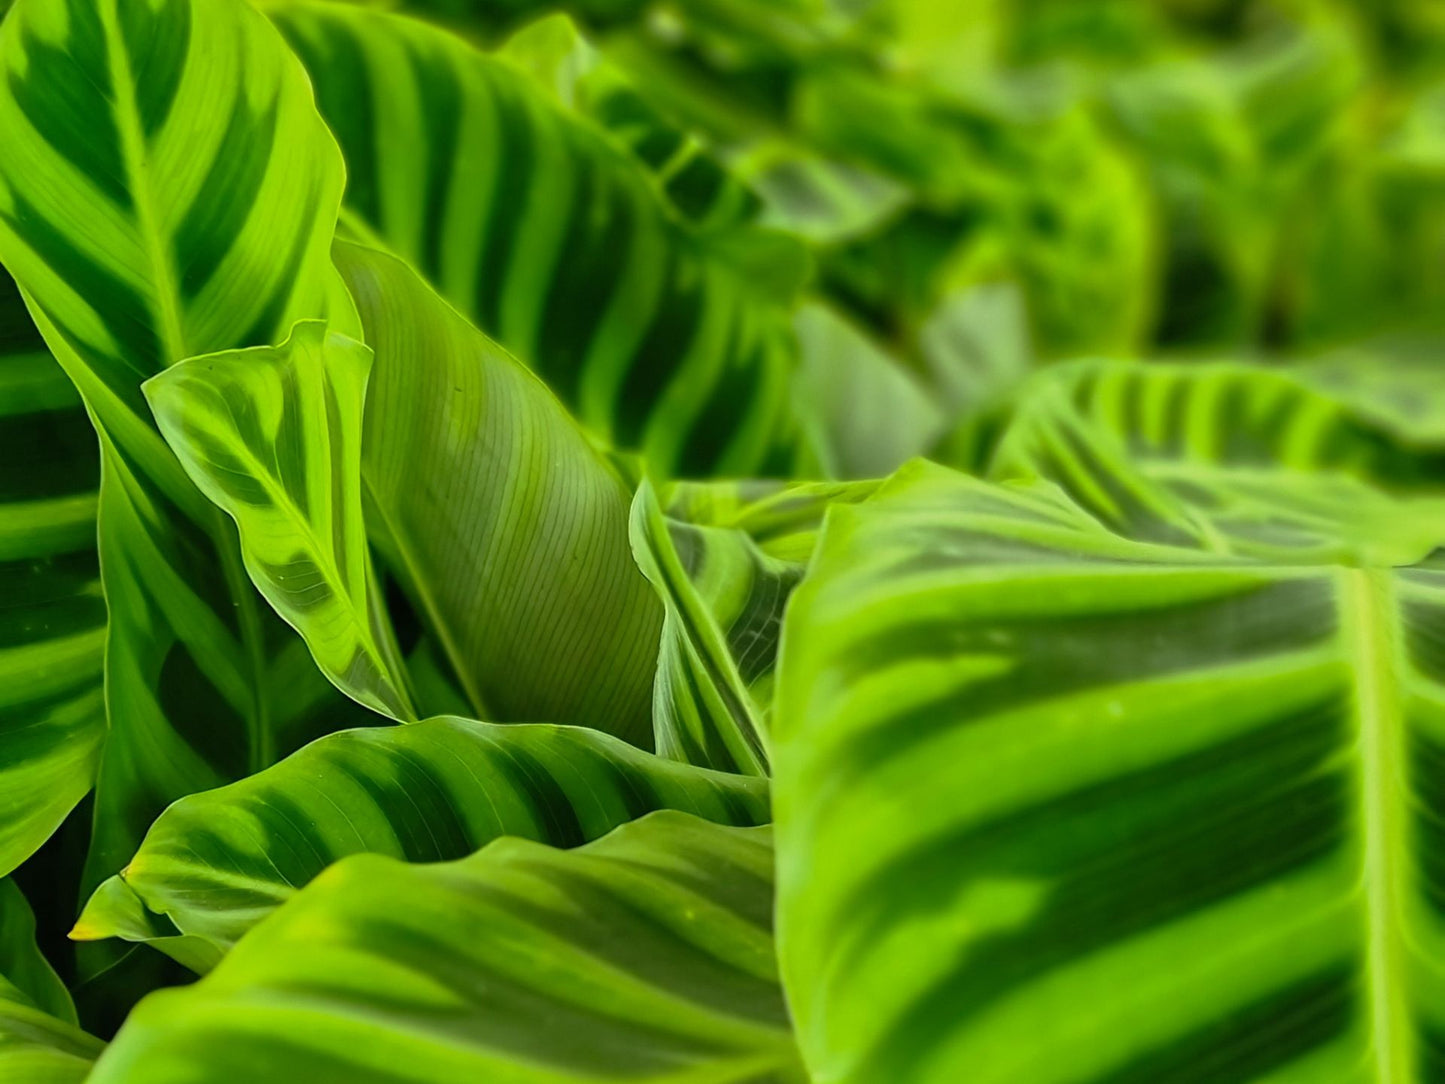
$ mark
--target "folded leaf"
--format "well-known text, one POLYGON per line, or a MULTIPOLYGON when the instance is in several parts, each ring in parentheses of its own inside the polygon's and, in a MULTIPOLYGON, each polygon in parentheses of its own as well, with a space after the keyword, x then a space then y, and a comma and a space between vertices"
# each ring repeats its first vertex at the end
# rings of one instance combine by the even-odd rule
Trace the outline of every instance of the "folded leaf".
POLYGON ((656 809, 678 809, 724 824, 752 826, 768 820, 767 786, 760 781, 686 767, 651 755, 594 730, 533 724, 492 724, 442 717, 403 728, 368 728, 326 736, 263 772, 220 789, 181 799, 158 818, 134 859, 91 900, 72 936, 87 939, 115 936, 148 942, 187 934, 224 953, 249 929, 337 859, 365 851, 422 863, 457 859, 506 834, 564 847, 577 846, 656 809))
POLYGON ((152 424, 139 384, 154 373, 193 354, 280 341, 299 317, 330 317, 339 331, 355 330, 354 313, 328 258, 344 173, 338 151, 315 110, 305 74, 267 21, 241 0, 18 0, 0 29, 0 65, 6 73, 0 105, 0 258, 17 280, 47 344, 84 397, 102 444, 99 546, 112 622, 107 643, 106 698, 111 727, 99 782, 90 881, 118 868, 155 814, 177 796, 216 785, 268 763, 302 740, 333 727, 351 705, 299 670, 287 653, 294 638, 255 595, 241 566, 233 527, 192 485, 152 424))
POLYGON ((840 484, 694 483, 668 487, 666 510, 653 484, 645 482, 635 495, 630 524, 634 556, 661 598, 666 609, 654 688, 653 718, 655 746, 660 755, 701 766, 759 776, 767 773, 767 730, 779 628, 790 593, 804 575, 821 519, 831 503, 864 500, 877 486, 872 482, 840 484))
POLYGON ((0 876, 24 861, 55 829, 92 785, 105 725, 101 669, 106 615, 95 548, 95 519, 98 454, 94 434, 78 396, 43 344, 10 277, 0 270, 0 876))
MULTIPOLYGON (((773 750, 779 857, 780 952, 801 1047, 816 1078, 840 1082, 1141 1082, 1193 1078, 1379 1082, 1428 1079, 1445 1049, 1440 807, 1445 759, 1445 576, 1431 561, 1413 568, 1315 558, 1258 560, 1118 536, 1046 482, 994 487, 936 467, 909 468, 868 503, 833 511, 809 577, 795 594, 785 624, 773 750)), ((1400 501, 1394 520, 1409 521, 1413 503, 1400 501)))
POLYGON ((410 866, 374 856, 355 856, 335 866, 239 943, 213 973, 191 988, 154 994, 137 1009, 98 1065, 92 1084, 134 1080, 138 1072, 150 1083, 306 1079, 373 1084, 468 1079, 536 1084, 605 1080, 683 1084, 803 1081, 776 978, 771 931, 771 852, 768 829, 725 829, 678 813, 662 812, 574 851, 560 851, 517 839, 499 840, 472 857, 444 865, 410 866))
MULTIPOLYGON (((566 110, 513 65, 480 53, 448 33, 412 20, 342 4, 295 2, 267 6, 312 75, 320 109, 340 141, 348 163, 347 222, 406 260, 461 312, 539 374, 593 433, 617 447, 641 450, 655 470, 672 476, 787 474, 799 444, 787 401, 795 351, 785 302, 767 279, 715 251, 675 216, 647 170, 586 117, 566 110)), ((787 238, 776 238, 765 263, 768 272, 803 255, 787 238)))
POLYGON ((300 322, 284 344, 201 356, 176 365, 148 381, 144 389, 161 430, 196 485, 235 520, 240 530, 243 558, 253 581, 280 615, 305 637, 320 668, 337 687, 364 705, 403 721, 415 718, 406 675, 370 563, 362 512, 362 423, 371 351, 357 341, 327 331, 324 322, 300 322))
POLYGON ((499 722, 544 719, 583 723, 649 745, 649 687, 662 613, 628 553, 626 487, 543 383, 466 322, 395 257, 341 243, 335 255, 359 306, 367 340, 375 355, 366 409, 363 472, 370 499, 368 529, 436 635, 479 717, 499 722))

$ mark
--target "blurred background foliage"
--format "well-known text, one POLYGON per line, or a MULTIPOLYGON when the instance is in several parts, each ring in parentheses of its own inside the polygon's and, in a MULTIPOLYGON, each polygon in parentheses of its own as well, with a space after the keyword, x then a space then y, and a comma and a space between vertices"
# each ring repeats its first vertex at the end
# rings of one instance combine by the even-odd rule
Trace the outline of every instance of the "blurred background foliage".
POLYGON ((793 298, 816 468, 838 476, 880 472, 984 415, 1039 364, 1080 356, 1287 361, 1363 346, 1407 361, 1435 338, 1445 292, 1445 7, 1430 0, 900 0, 577 0, 561 5, 522 0, 414 0, 405 10, 448 25, 527 70, 564 104, 601 124, 647 166, 678 218, 776 298, 793 298))

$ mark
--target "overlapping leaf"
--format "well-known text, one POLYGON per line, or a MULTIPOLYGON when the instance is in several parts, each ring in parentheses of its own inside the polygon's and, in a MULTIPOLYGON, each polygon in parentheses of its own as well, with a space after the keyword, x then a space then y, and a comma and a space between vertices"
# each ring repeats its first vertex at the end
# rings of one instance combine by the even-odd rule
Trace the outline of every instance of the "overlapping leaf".
POLYGON ((189 989, 155 994, 138 1008, 96 1067, 95 1084, 145 1077, 150 1084, 295 1078, 393 1084, 467 1078, 538 1084, 607 1079, 674 1084, 803 1081, 777 982, 771 933, 771 850, 768 829, 727 829, 673 812, 652 816, 571 852, 506 838, 459 862, 413 867, 372 856, 353 856, 334 867, 240 942, 214 972, 189 989))
POLYGON ((309 68, 323 113, 343 146, 348 166, 347 222, 408 261, 457 308, 540 375, 591 431, 619 447, 642 450, 655 469, 670 474, 786 474, 796 457, 797 435, 786 403, 795 352, 786 309, 769 294, 785 256, 797 265, 798 253, 768 246, 764 262, 723 258, 675 219, 646 171, 598 127, 563 109, 519 70, 423 23, 337 4, 287 3, 269 9, 309 68))
POLYGON ((0 880, 0 1076, 14 1084, 77 1084, 86 1079, 103 1044, 77 1027, 74 1008, 67 991, 34 944, 34 919, 26 900, 11 880, 0 880))
POLYGON ((877 483, 758 484, 692 483, 668 487, 664 499, 650 482, 641 486, 634 500, 631 522, 632 545, 639 565, 657 590, 666 608, 653 695, 653 733, 658 753, 692 764, 759 776, 767 772, 767 729, 780 624, 790 593, 804 575, 821 518, 831 504, 865 500, 877 483))
MULTIPOLYGON (((1356 550, 1344 563, 1308 551, 1257 561, 1187 545, 1125 540, 1047 483, 996 487, 922 465, 904 473, 873 501, 833 512, 812 573, 795 595, 786 623, 774 739, 783 968, 802 1047, 817 1078, 842 1082, 1155 1081, 1204 1074, 1223 1080, 1388 1081, 1431 1079, 1444 1057, 1439 795, 1445 754, 1445 587, 1425 539, 1392 567, 1356 550)), ((1409 521, 1414 504, 1402 501, 1394 520, 1409 521)))
POLYGON ((10 277, 0 270, 0 874, 10 872, 45 840, 92 784, 105 724, 101 674, 105 618, 95 546, 95 515, 98 460, 95 437, 78 396, 47 351, 10 277))
POLYGON ((491 724, 441 717, 407 727, 362 729, 326 736, 269 769, 217 790, 181 799, 160 816, 123 872, 102 887, 84 912, 73 936, 89 939, 118 936, 175 951, 174 937, 193 939, 180 949, 191 960, 219 958, 240 936, 339 858, 358 853, 382 854, 417 863, 459 859, 505 834, 563 847, 575 847, 652 811, 672 808, 728 825, 753 826, 768 820, 767 789, 761 781, 686 767, 640 751, 608 735, 583 728, 527 724, 491 724))
POLYGON ((336 256, 359 307, 367 341, 375 353, 366 413, 363 471, 370 498, 368 529, 435 634, 478 717, 496 721, 549 720, 584 723, 650 746, 649 689, 662 614, 627 550, 627 488, 543 383, 471 326, 395 257, 343 243, 336 256))
POLYGON ((246 570, 274 608, 305 637, 323 671, 344 692, 368 706, 402 721, 415 718, 405 672, 369 560, 362 508, 362 423, 371 353, 363 344, 328 331, 323 321, 300 322, 284 344, 196 357, 147 381, 145 391, 162 432, 198 487, 238 522, 246 570))
POLYGON ((272 27, 244 3, 224 0, 22 0, 6 16, 0 42, 7 91, 0 97, 0 258, 14 275, 52 352, 82 393, 101 438, 100 552, 113 620, 107 656, 107 703, 112 727, 100 775, 92 874, 111 872, 130 853, 151 817, 173 798, 262 766, 303 737, 333 728, 346 707, 292 651, 299 646, 245 582, 232 528, 191 484, 151 423, 139 386, 144 378, 192 354, 280 341, 297 317, 331 315, 342 327, 351 309, 328 258, 342 182, 341 158, 312 104, 307 78, 272 27))

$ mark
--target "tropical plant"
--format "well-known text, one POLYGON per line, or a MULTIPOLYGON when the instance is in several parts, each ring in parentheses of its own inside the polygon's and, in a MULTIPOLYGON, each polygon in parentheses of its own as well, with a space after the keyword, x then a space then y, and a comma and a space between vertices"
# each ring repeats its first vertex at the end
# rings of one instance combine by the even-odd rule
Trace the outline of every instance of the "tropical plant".
POLYGON ((636 1082, 640 1084, 1410 1084, 1445 1079, 1445 379, 1440 368, 1445 170, 1445 26, 1428 1, 864 0, 411 0, 0 0, 0 1080, 17 1084, 636 1082))

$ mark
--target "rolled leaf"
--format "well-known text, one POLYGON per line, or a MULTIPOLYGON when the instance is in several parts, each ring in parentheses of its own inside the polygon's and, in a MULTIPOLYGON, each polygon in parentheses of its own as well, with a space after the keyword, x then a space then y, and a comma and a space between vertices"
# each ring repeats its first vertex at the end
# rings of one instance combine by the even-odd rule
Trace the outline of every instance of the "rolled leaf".
POLYGON ((142 1071, 149 1084, 299 1078, 374 1084, 469 1079, 548 1084, 606 1079, 673 1084, 803 1082, 777 982, 771 933, 771 852, 768 829, 726 829, 677 813, 660 813, 574 851, 558 851, 524 840, 504 839, 459 862, 418 867, 375 856, 353 856, 332 868, 238 944, 216 970, 193 987, 153 995, 137 1009, 98 1065, 92 1084, 128 1081, 142 1071))
MULTIPOLYGON (((135 857, 91 899, 72 936, 87 939, 117 936, 174 950, 167 938, 186 936, 211 946, 211 962, 331 863, 355 853, 384 854, 416 863, 457 859, 506 834, 564 847, 577 846, 656 809, 678 809, 723 824, 753 826, 768 820, 767 789, 761 781, 686 767, 640 751, 608 735, 584 728, 525 724, 500 725, 443 717, 403 728, 367 728, 324 737, 279 764, 229 786, 180 800, 158 818, 135 857)), ((188 964, 203 957, 190 951, 188 964)))

